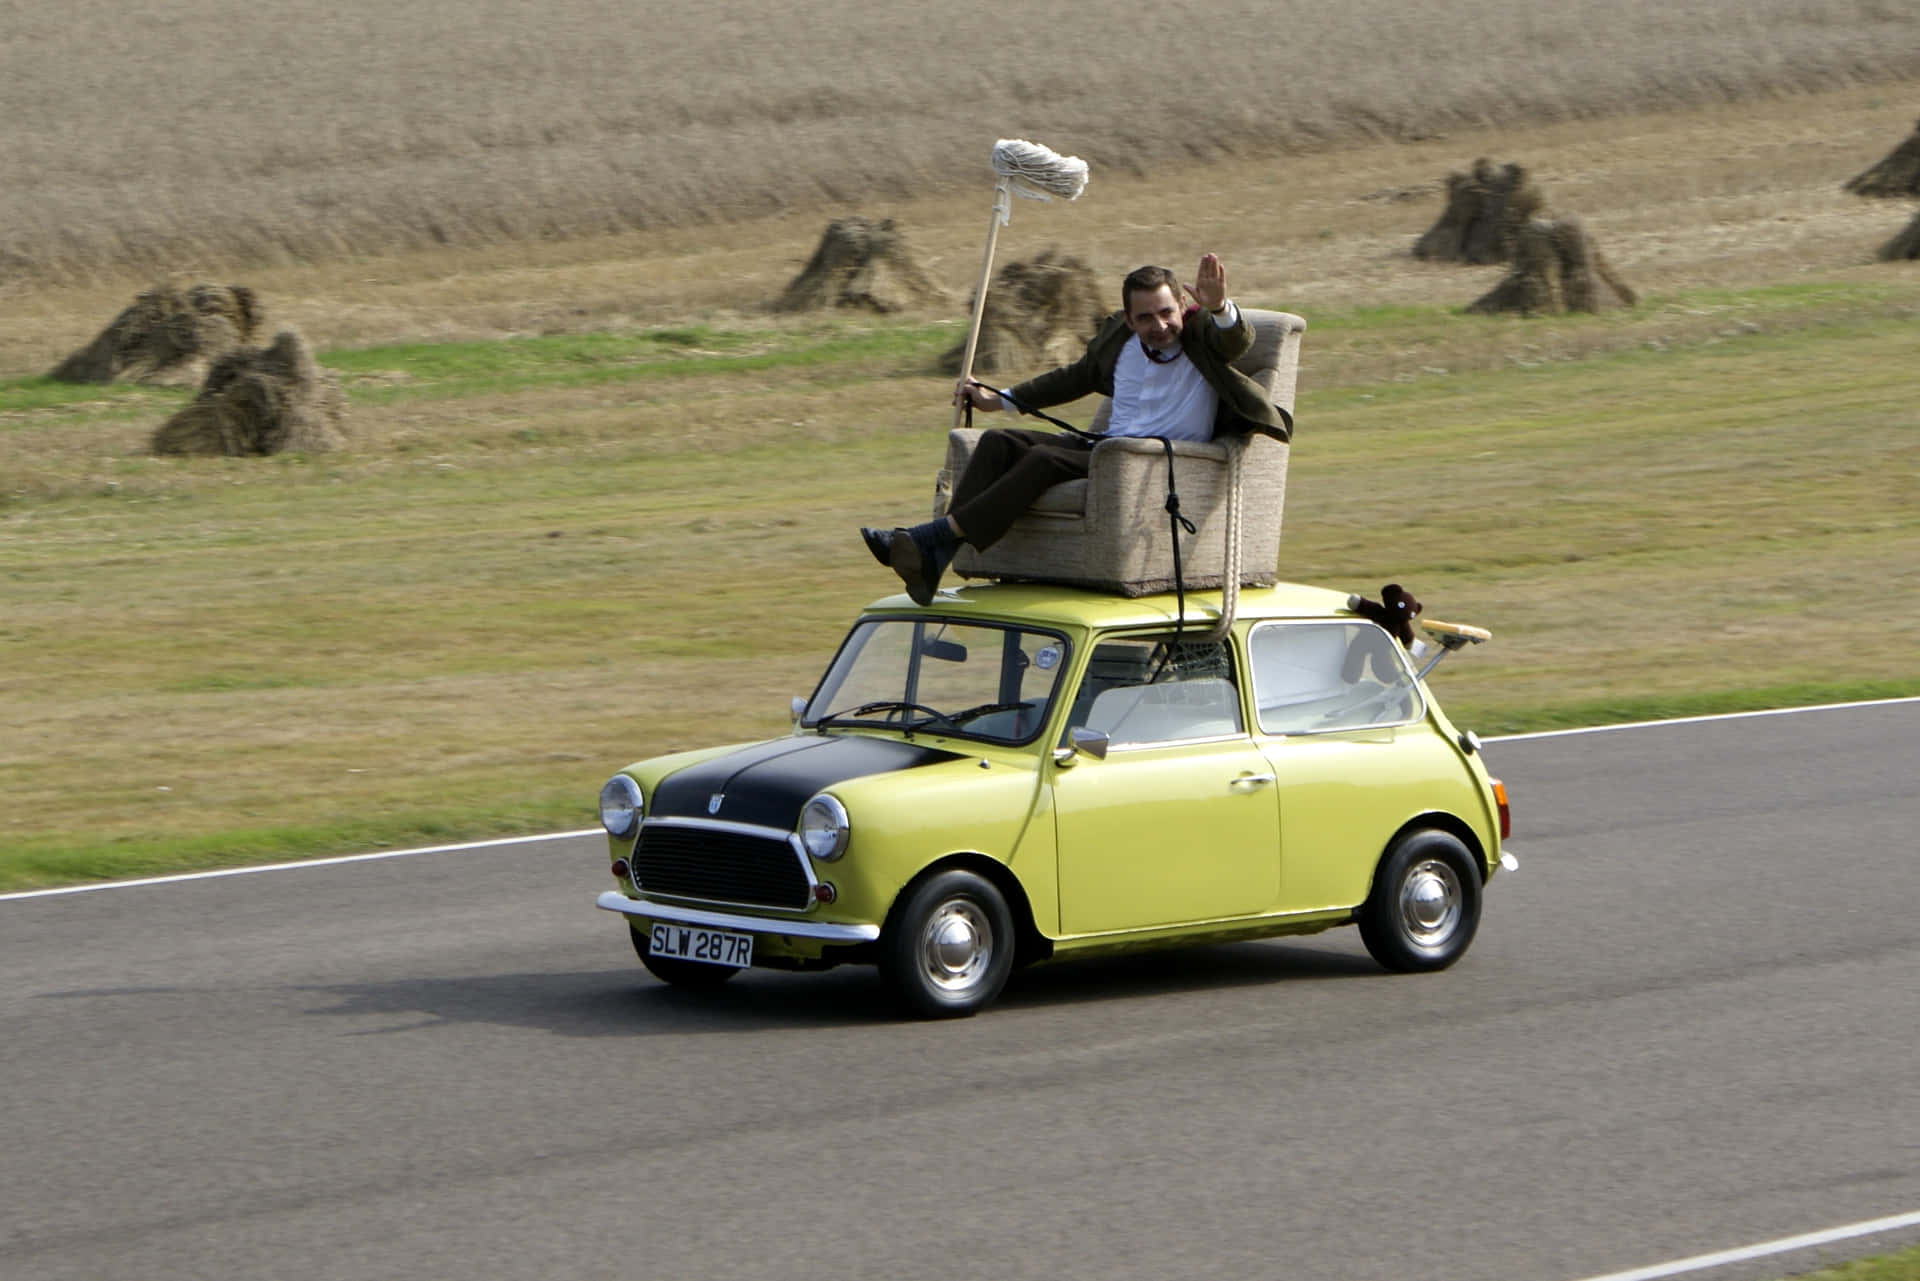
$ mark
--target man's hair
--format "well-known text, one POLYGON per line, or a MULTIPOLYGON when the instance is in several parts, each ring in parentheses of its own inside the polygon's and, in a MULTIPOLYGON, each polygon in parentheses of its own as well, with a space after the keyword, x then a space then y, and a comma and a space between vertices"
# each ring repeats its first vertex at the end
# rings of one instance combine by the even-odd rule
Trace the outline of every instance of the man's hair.
POLYGON ((1163 285, 1169 288, 1177 305, 1181 296, 1178 278, 1172 270, 1164 267, 1150 265, 1140 267, 1129 273, 1123 281, 1122 290, 1123 311, 1131 316, 1131 297, 1134 292, 1152 292, 1163 285))

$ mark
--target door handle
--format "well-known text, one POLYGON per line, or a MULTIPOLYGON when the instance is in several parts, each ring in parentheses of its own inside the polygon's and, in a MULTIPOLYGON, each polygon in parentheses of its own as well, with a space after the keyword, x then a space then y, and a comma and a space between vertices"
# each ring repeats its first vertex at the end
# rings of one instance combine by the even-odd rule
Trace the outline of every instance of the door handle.
POLYGON ((1230 787, 1238 788, 1242 787, 1249 788, 1270 784, 1276 782, 1276 775, 1272 773, 1253 774, 1249 773, 1243 773, 1229 782, 1230 787))

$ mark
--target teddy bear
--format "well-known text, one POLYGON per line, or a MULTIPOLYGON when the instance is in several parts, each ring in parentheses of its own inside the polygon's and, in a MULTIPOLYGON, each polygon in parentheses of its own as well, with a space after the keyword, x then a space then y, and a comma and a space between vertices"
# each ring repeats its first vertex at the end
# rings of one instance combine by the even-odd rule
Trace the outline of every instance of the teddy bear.
POLYGON ((1390 583, 1381 588, 1381 600, 1377 602, 1355 594, 1349 596, 1347 604, 1350 610, 1378 624, 1398 639, 1405 648, 1412 649, 1414 642, 1413 620, 1422 610, 1422 604, 1397 583, 1390 583))

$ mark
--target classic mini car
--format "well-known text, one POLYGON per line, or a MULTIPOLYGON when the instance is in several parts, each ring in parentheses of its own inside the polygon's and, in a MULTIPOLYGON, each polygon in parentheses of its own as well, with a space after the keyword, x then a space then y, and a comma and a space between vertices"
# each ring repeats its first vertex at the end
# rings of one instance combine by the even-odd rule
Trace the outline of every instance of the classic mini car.
POLYGON ((810 698, 794 700, 794 731, 786 737, 647 759, 615 773, 600 794, 614 883, 597 904, 624 917, 641 960, 661 980, 688 987, 712 986, 751 966, 802 970, 870 963, 916 1014, 967 1015, 992 1002, 1017 966, 1114 948, 1301 935, 1354 923, 1376 961, 1397 971, 1440 970, 1460 958, 1476 933, 1485 882, 1512 859, 1500 849, 1509 824, 1505 789, 1485 771, 1475 738, 1448 723, 1415 665, 1487 634, 1433 622, 1411 652, 1340 592, 1288 584, 1242 591, 1229 633, 1210 640, 1210 618, 1180 617, 1173 595, 1139 598, 1003 582, 940 593, 927 608, 893 596, 863 610, 810 698))

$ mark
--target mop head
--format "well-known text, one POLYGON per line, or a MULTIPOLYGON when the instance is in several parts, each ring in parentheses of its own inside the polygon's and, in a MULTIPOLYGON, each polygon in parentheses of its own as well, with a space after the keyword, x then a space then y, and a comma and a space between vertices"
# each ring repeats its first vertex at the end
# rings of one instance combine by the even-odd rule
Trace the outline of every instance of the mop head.
POLYGON ((1013 192, 1024 197, 1046 201, 1056 195, 1071 201, 1081 194, 1087 184, 1088 168, 1086 162, 1077 157, 1060 155, 1041 145, 1021 139, 1001 139, 995 145, 991 161, 997 176, 1009 180, 1013 192))

